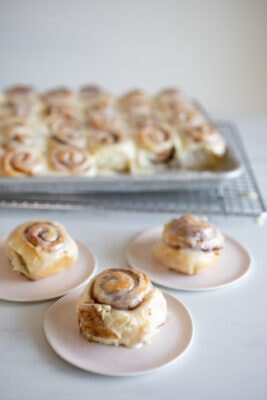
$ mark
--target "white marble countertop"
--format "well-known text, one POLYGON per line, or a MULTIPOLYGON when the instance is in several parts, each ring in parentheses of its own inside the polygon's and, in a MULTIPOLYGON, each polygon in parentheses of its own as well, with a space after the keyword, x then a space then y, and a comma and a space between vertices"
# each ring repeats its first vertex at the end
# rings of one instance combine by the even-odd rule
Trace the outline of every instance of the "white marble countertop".
MULTIPOLYGON (((161 399, 165 397, 169 399, 244 399, 264 400, 267 395, 267 312, 267 289, 266 249, 267 224, 259 225, 251 217, 211 216, 210 220, 225 233, 235 238, 249 250, 253 260, 252 268, 247 276, 233 285, 212 291, 192 292, 169 290, 170 293, 185 304, 191 312, 194 322, 194 337, 190 349, 173 363, 159 370, 143 375, 127 377, 116 377, 99 375, 81 370, 67 363, 54 352, 46 340, 43 329, 43 321, 45 313, 55 300, 44 301, 37 303, 19 303, 0 300, 0 396, 2 400, 35 399, 102 399, 106 398, 117 399, 161 399)), ((0 233, 5 235, 14 227, 26 220, 40 217, 57 220, 62 223, 71 231, 72 235, 93 249, 97 257, 99 270, 112 266, 126 266, 125 250, 130 239, 139 232, 150 227, 160 225, 174 215, 159 213, 118 212, 100 211, 53 211, 0 209, 1 225, 0 233)), ((263 196, 267 203, 267 158, 266 154, 267 138, 267 116, 247 116, 233 118, 225 116, 236 123, 241 133, 255 174, 263 196)))

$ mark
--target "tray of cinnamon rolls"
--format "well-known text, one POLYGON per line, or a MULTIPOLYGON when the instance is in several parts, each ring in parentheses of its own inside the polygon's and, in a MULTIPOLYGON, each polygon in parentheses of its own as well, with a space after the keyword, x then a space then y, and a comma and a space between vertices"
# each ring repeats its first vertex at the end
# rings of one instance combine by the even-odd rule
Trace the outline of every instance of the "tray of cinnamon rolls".
POLYGON ((231 150, 222 134, 199 105, 181 90, 176 88, 166 88, 151 96, 143 90, 132 90, 117 96, 96 85, 86 85, 77 90, 61 87, 55 87, 42 93, 29 86, 11 86, 0 93, 0 188, 9 191, 18 191, 51 192, 56 188, 61 192, 107 192, 194 189, 222 185, 242 174, 242 167, 232 148, 231 150))

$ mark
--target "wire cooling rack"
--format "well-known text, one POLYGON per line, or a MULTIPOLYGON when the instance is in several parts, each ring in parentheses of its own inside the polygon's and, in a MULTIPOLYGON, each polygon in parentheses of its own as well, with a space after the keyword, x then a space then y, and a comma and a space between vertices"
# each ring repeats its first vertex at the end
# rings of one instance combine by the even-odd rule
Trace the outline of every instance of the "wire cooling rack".
POLYGON ((230 180, 226 185, 208 190, 190 190, 170 192, 136 193, 104 193, 55 194, 27 193, 0 193, 0 207, 17 208, 60 209, 95 209, 128 210, 154 212, 194 213, 203 214, 231 215, 242 216, 253 216, 264 220, 267 214, 266 208, 246 152, 240 135, 237 129, 231 122, 225 121, 219 121, 214 123, 225 138, 229 147, 233 149, 240 162, 244 169, 244 173, 237 178, 230 180))

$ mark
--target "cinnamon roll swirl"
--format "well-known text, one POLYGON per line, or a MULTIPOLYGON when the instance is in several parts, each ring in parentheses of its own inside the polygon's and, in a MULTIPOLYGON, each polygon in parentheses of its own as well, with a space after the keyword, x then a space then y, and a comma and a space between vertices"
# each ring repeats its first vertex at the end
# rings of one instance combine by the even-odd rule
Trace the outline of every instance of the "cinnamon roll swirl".
POLYGON ((56 222, 47 220, 33 220, 24 223, 16 227, 9 235, 6 241, 6 253, 14 270, 19 272, 31 280, 37 280, 73 266, 78 256, 78 248, 76 243, 71 237, 64 226, 56 222))
POLYGON ((92 156, 86 150, 82 149, 69 145, 56 145, 51 147, 49 151, 49 158, 50 168, 54 171, 61 172, 70 175, 95 175, 94 160, 92 156))
POLYGON ((2 156, 1 161, 1 171, 2 175, 12 177, 31 176, 38 175, 42 174, 45 170, 45 160, 39 149, 31 148, 20 146, 14 148, 6 150, 2 156))
POLYGON ((140 271, 128 268, 110 268, 102 272, 92 279, 79 296, 76 309, 80 331, 87 340, 100 343, 112 345, 122 345, 128 347, 135 347, 145 343, 149 343, 159 327, 164 324, 166 320, 167 310, 166 301, 163 294, 159 289, 154 287, 146 274, 140 271))
POLYGON ((50 139, 53 143, 57 144, 66 145, 72 146, 78 149, 85 149, 87 145, 87 138, 82 131, 83 130, 79 130, 71 128, 62 128, 62 129, 51 134, 50 139))
POLYGON ((159 264, 169 269, 189 275, 197 274, 207 268, 215 265, 221 257, 224 246, 224 238, 220 231, 205 219, 192 215, 185 215, 177 219, 173 219, 164 225, 161 241, 156 244, 153 249, 153 257, 159 264))
POLYGON ((104 174, 123 173, 129 173, 131 172, 135 157, 135 150, 132 141, 125 138, 121 131, 115 128, 116 129, 102 130, 98 130, 96 129, 91 131, 88 138, 89 148, 90 152, 94 154, 96 166, 98 173, 102 175, 104 174))
POLYGON ((169 127, 162 124, 155 124, 153 125, 148 125, 142 128, 136 133, 135 138, 136 147, 137 155, 137 164, 139 168, 144 169, 149 169, 163 166, 165 167, 170 164, 175 162, 176 156, 176 152, 179 147, 179 138, 174 136, 173 132, 169 127))
POLYGON ((204 123, 197 126, 193 126, 182 129, 180 133, 181 135, 182 151, 180 154, 180 163, 182 167, 190 169, 195 169, 199 170, 207 168, 210 169, 216 167, 224 155, 226 150, 226 144, 224 139, 222 136, 214 126, 208 123, 204 123))

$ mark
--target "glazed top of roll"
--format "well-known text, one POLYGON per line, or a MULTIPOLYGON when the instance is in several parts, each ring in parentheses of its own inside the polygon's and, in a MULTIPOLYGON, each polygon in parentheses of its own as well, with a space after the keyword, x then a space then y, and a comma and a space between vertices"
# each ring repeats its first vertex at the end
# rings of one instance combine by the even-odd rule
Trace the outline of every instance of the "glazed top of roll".
POLYGON ((125 310, 130 310, 138 307, 152 290, 153 286, 150 280, 146 274, 140 271, 128 268, 110 268, 97 275, 89 285, 87 294, 88 298, 87 301, 102 304, 109 305, 115 308, 125 310))
POLYGON ((177 219, 173 219, 164 226, 163 235, 163 241, 168 245, 174 248, 188 248, 196 250, 207 251, 220 250, 224 245, 224 238, 217 228, 210 224, 207 219, 198 217, 193 215, 185 215, 177 219))

